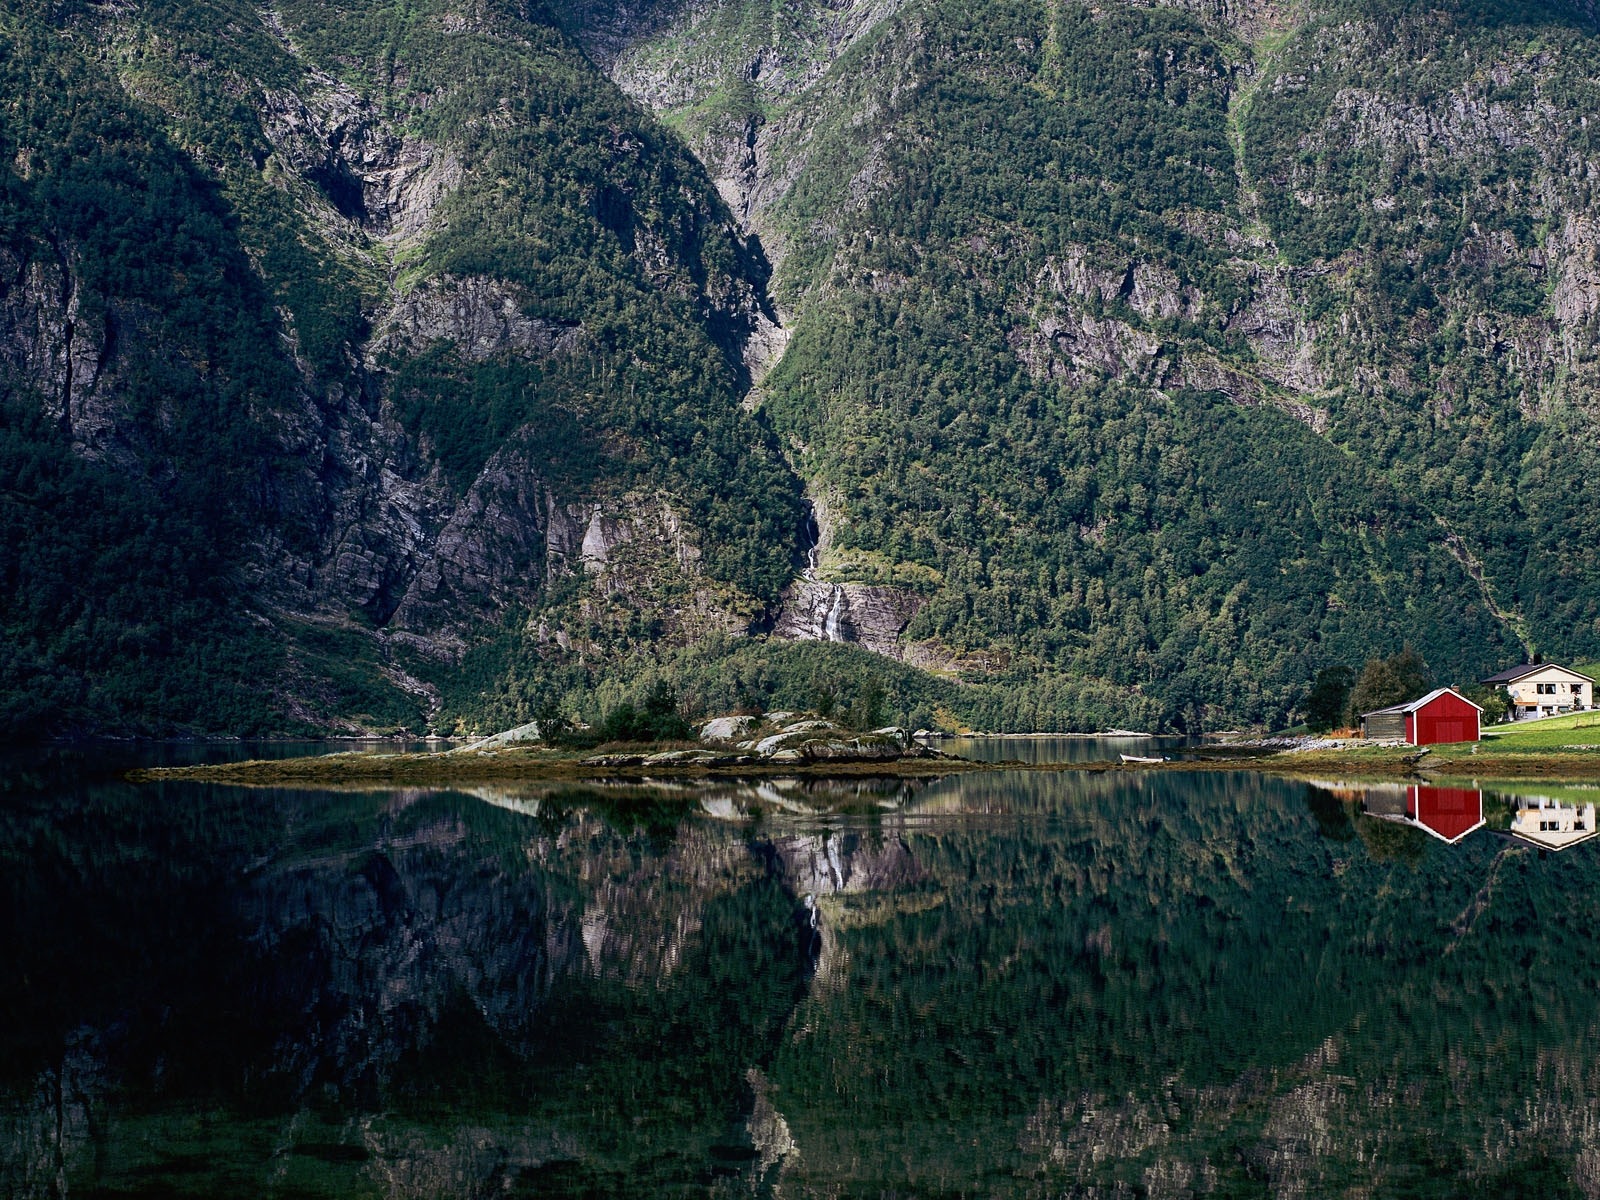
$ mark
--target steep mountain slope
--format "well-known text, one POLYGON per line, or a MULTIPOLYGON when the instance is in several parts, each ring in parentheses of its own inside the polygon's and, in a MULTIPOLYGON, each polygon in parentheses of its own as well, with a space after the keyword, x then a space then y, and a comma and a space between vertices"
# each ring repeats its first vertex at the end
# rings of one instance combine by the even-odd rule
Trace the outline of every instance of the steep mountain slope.
POLYGON ((0 411, 4 412, 0 618, 6 725, 59 727, 65 719, 233 730, 335 722, 418 726, 475 630, 555 603, 547 628, 561 643, 742 628, 788 580, 800 521, 795 482, 761 425, 740 408, 748 333, 763 317, 766 264, 739 234, 692 157, 617 92, 541 13, 516 6, 255 4, 222 0, 206 5, 27 5, 0 18, 3 45, 0 411))
POLYGON ((948 0, 588 0, 558 9, 496 0, 105 5, 31 0, 0 15, 0 719, 7 730, 461 727, 524 719, 553 701, 580 717, 661 676, 703 706, 833 698, 857 711, 1026 728, 1276 722, 1291 716, 1317 668, 1415 643, 1445 681, 1530 653, 1587 654, 1600 630, 1600 576, 1586 498, 1594 468, 1600 273, 1595 261, 1593 11, 1466 0, 1427 11, 1397 0, 1175 6, 948 0))
POLYGON ((1349 661, 1410 639, 1447 680, 1529 650, 1579 654, 1596 635, 1595 534, 1583 519, 1595 458, 1597 272, 1594 265, 1593 14, 1574 8, 1458 3, 1443 11, 1380 3, 1182 9, 999 2, 972 7, 924 1, 784 8, 726 3, 671 6, 637 22, 642 39, 619 47, 607 13, 591 14, 592 43, 621 83, 687 137, 771 254, 793 341, 761 398, 818 504, 822 537, 818 581, 844 591, 900 587, 898 612, 916 612, 894 645, 907 660, 1013 683, 997 724, 1047 725, 1062 712, 1184 723, 1281 718, 1317 662, 1349 661))

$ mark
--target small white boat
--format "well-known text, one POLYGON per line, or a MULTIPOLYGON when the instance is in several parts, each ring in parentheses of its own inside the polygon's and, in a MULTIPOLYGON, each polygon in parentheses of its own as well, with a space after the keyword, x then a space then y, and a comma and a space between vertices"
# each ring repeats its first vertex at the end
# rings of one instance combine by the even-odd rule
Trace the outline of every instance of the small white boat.
POLYGON ((1133 755, 1124 753, 1119 755, 1123 764, 1150 764, 1163 763, 1169 761, 1164 757, 1152 757, 1133 755))

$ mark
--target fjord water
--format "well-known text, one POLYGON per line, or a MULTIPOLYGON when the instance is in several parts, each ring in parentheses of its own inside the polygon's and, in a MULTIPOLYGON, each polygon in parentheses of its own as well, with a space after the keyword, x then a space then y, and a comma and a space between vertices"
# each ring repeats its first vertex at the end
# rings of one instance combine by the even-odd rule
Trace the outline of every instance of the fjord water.
POLYGON ((1049 764, 1091 762, 1117 762, 1122 754, 1156 757, 1180 757, 1185 750, 1199 744, 1199 739, 1176 736, 1155 736, 1143 734, 963 736, 938 739, 933 745, 943 752, 987 763, 1019 762, 1033 764, 1049 764))
POLYGON ((1600 1175, 1596 929, 1600 874, 1590 845, 1551 855, 1499 835, 1509 809, 1499 794, 1474 792, 1488 822, 1452 846, 1407 817, 1406 803, 1364 811, 1361 791, 1237 775, 988 773, 919 784, 315 792, 129 785, 60 761, 5 773, 0 994, 0 1195, 361 1196, 774 1195, 883 1196, 1592 1194, 1600 1175))

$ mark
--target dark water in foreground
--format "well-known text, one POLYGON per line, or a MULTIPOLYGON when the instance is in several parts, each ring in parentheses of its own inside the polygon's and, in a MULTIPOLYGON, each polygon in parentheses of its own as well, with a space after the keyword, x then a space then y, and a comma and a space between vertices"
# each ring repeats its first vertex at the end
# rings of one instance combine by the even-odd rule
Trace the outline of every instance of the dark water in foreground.
POLYGON ((1594 790, 1547 788, 1542 808, 1495 791, 1316 786, 1238 775, 993 775, 845 790, 798 784, 668 791, 512 789, 331 793, 124 785, 57 756, 0 775, 0 1196, 1046 1196, 1593 1195, 1600 1178, 1599 857, 1580 830, 1558 854, 1508 833, 1582 818, 1594 790))

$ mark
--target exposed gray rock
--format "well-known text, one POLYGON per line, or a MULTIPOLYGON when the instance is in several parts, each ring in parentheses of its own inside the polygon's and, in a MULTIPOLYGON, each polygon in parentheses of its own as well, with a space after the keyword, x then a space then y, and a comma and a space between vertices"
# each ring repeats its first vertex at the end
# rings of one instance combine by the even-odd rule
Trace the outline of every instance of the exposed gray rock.
POLYGON ((730 742, 739 740, 756 722, 756 718, 749 716, 725 716, 712 719, 703 725, 699 733, 700 740, 706 742, 730 742))
POLYGON ((792 890, 800 894, 828 895, 849 894, 900 887, 917 882, 924 874, 907 845, 899 836, 877 841, 868 840, 855 833, 824 833, 776 839, 774 847, 783 866, 784 878, 792 890))
POLYGON ((1600 258, 1600 224, 1587 215, 1569 214, 1560 228, 1551 235, 1546 250, 1552 261, 1550 274, 1555 278, 1550 300, 1559 333, 1563 357, 1569 366, 1594 358, 1600 345, 1600 258))
POLYGON ((849 583, 835 584, 802 577, 784 592, 774 626, 775 636, 792 640, 855 642, 879 654, 898 659, 904 656, 899 637, 925 602, 917 593, 895 587, 849 583))
POLYGON ((453 152, 429 143, 389 121, 375 103, 328 73, 312 70, 301 92, 267 89, 262 92, 262 126, 283 164, 314 185, 343 218, 380 237, 411 240, 425 231, 440 203, 460 185, 465 171, 453 152))
POLYGON ((821 718, 812 718, 786 724, 782 732, 786 734, 796 734, 812 732, 823 730, 835 730, 839 728, 834 722, 821 718))
POLYGON ((1327 386, 1328 377, 1320 360, 1316 326, 1306 320, 1296 303, 1293 289, 1280 270, 1251 266, 1249 270, 1251 293, 1249 301, 1229 317, 1225 327, 1228 332, 1240 334, 1247 338, 1262 364, 1264 375, 1285 386, 1299 392, 1316 392, 1327 386))
POLYGON ((35 260, 24 262, 5 250, 0 250, 0 369, 39 393, 45 412, 69 432, 79 446, 86 449, 99 445, 110 424, 104 401, 97 395, 108 349, 104 316, 87 317, 80 312, 80 291, 75 267, 63 255, 54 264, 35 260))
POLYGON ((468 753, 510 746, 540 742, 542 738, 538 722, 530 722, 454 749, 450 753, 468 753))
MULTIPOLYGON (((775 10, 772 22, 749 22, 737 34, 727 28, 726 6, 694 4, 647 5, 627 0, 584 0, 580 34, 589 50, 630 96, 657 112, 691 109, 726 85, 732 67, 763 97, 762 116, 735 116, 719 122, 693 121, 683 130, 723 198, 745 229, 759 233, 769 259, 777 266, 788 249, 784 224, 769 219, 804 173, 829 105, 805 103, 808 92, 834 82, 830 72, 839 58, 876 31, 903 6, 904 0, 816 0, 775 10), (743 42, 734 59, 730 61, 730 36, 743 42)), ((886 179, 880 145, 872 138, 850 182, 850 192, 858 204, 886 179)), ((908 74, 909 46, 876 47, 867 71, 908 74)), ((767 365, 761 329, 753 340, 751 372, 758 379, 767 365)), ((862 129, 879 129, 882 115, 872 98, 859 118, 862 129)))
POLYGON ((790 735, 786 732, 781 732, 758 741, 753 748, 757 753, 766 756, 770 756, 786 746, 790 739, 790 735))
POLYGON ((905 756, 905 750, 895 741, 864 736, 853 738, 814 738, 791 748, 797 750, 805 760, 821 762, 884 761, 894 760, 905 756))
POLYGON ((1196 288, 1181 283, 1168 266, 1145 260, 1106 263, 1098 260, 1086 246, 1073 246, 1061 258, 1049 260, 1039 273, 1038 287, 1059 297, 1094 301, 1100 305, 1125 304, 1146 319, 1193 318, 1205 302, 1196 288))
POLYGON ((404 628, 435 630, 461 628, 466 622, 498 612, 542 583, 546 575, 545 532, 554 501, 526 451, 513 442, 496 453, 427 546, 416 546, 416 567, 393 614, 395 623, 404 628))
POLYGON ((519 289, 508 283, 490 278, 445 276, 425 282, 396 302, 382 320, 370 344, 369 357, 377 358, 386 353, 416 352, 439 340, 452 341, 463 358, 479 362, 502 355, 541 357, 570 352, 582 338, 581 326, 529 316, 519 289))
POLYGON ((745 1074, 753 1097, 752 1109, 746 1118, 746 1133, 757 1156, 752 1168, 753 1181, 768 1188, 772 1186, 788 1161, 799 1153, 786 1120, 776 1106, 773 1087, 759 1067, 753 1067, 745 1074))

